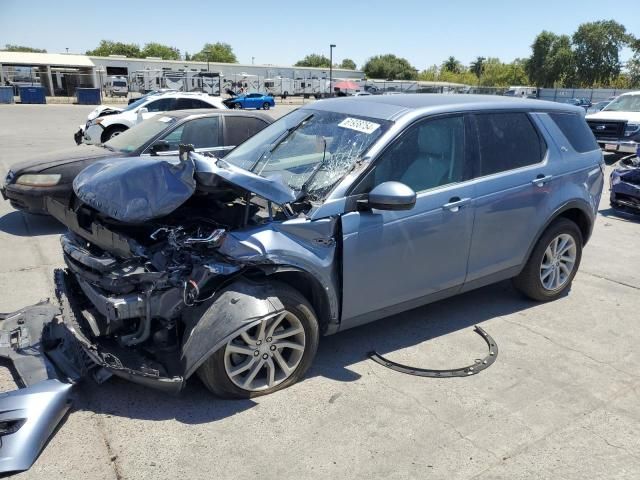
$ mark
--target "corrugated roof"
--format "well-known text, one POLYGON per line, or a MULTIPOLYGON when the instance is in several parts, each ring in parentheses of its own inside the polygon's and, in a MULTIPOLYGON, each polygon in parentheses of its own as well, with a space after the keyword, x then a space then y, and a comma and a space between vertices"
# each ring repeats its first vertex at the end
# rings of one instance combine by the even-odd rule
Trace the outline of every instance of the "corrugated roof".
POLYGON ((7 65, 45 65, 71 67, 93 67, 95 66, 89 57, 83 55, 48 53, 12 52, 0 51, 0 64, 7 65))

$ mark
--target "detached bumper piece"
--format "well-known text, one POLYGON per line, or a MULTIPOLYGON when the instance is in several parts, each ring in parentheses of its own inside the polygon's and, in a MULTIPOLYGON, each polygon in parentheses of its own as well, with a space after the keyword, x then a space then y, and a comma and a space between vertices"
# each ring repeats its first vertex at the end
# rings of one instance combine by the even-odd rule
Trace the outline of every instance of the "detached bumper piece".
POLYGON ((26 470, 33 464, 52 433, 70 408, 72 382, 59 380, 59 373, 45 354, 43 335, 61 311, 56 306, 44 302, 7 314, 0 314, 0 356, 11 361, 18 380, 22 387, 17 390, 0 394, 0 473, 12 472, 26 470))
POLYGON ((487 368, 495 362, 498 354, 498 346, 490 335, 479 326, 475 326, 474 331, 480 335, 488 345, 489 351, 488 355, 482 359, 476 359, 473 365, 460 368, 441 370, 412 367, 400 364, 387 359, 380 355, 374 351, 368 354, 371 359, 377 363, 398 372, 416 376, 437 378, 464 377, 474 375, 487 368))
POLYGON ((614 170, 611 175, 612 185, 611 184, 610 203, 614 208, 635 214, 640 214, 640 161, 636 160, 630 163, 614 170))

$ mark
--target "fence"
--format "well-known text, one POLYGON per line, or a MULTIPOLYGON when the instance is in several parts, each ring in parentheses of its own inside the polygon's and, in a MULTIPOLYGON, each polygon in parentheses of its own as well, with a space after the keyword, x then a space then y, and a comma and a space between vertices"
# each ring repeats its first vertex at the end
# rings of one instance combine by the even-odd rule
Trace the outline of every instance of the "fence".
POLYGON ((620 94, 632 91, 627 89, 592 89, 550 88, 541 88, 539 91, 539 98, 543 100, 547 100, 559 102, 570 99, 577 98, 586 98, 592 103, 609 100, 613 97, 620 95, 620 94))

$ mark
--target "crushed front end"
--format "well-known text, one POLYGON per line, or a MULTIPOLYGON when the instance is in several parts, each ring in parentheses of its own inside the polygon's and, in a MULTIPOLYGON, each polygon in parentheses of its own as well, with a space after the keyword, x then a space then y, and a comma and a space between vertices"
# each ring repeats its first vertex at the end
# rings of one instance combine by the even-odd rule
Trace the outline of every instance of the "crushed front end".
POLYGON ((640 160, 637 156, 632 158, 623 160, 620 166, 614 170, 611 174, 610 202, 612 207, 631 213, 640 214, 640 160))

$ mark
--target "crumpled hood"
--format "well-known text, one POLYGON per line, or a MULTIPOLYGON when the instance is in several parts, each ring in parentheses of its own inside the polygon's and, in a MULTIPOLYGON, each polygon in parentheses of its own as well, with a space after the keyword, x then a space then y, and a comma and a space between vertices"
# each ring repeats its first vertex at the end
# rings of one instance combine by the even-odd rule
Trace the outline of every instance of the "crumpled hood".
POLYGON ((80 200, 102 213, 125 223, 141 223, 151 219, 168 215, 189 199, 195 191, 196 183, 194 176, 194 162, 190 159, 183 161, 176 157, 130 157, 100 160, 81 171, 76 177, 73 183, 73 189, 80 200))
POLYGON ((94 119, 104 115, 113 114, 123 111, 123 108, 110 106, 100 105, 90 112, 86 119, 89 121, 94 120, 94 119))
POLYGON ((105 148, 91 145, 81 145, 40 155, 35 158, 13 164, 10 168, 15 174, 26 173, 37 173, 49 168, 75 162, 81 160, 113 156, 115 153, 105 148))
POLYGON ((216 181, 214 177, 221 178, 228 182, 233 184, 277 204, 282 205, 295 201, 298 198, 293 190, 275 178, 266 178, 230 164, 223 159, 218 160, 195 153, 191 153, 190 157, 195 161, 197 180, 205 185, 211 184, 216 181))

